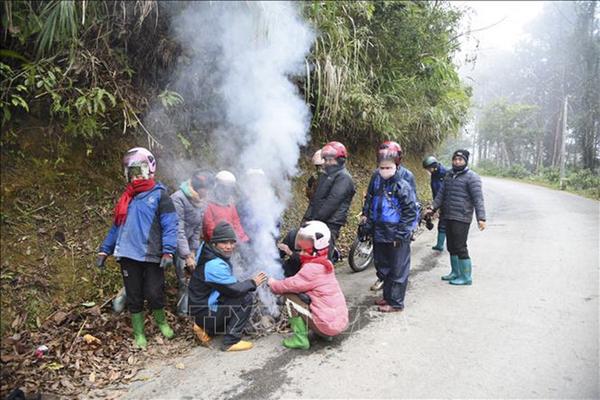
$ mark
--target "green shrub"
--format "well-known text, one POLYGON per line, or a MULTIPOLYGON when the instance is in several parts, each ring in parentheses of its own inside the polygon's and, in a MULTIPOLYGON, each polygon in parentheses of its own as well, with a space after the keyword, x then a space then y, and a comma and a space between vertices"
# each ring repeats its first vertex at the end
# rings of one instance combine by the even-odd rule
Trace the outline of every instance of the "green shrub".
POLYGON ((569 175, 567 185, 577 190, 596 189, 600 187, 600 176, 592 171, 588 169, 583 169, 575 172, 569 175))
POLYGON ((515 164, 508 169, 503 172, 502 175, 503 176, 514 178, 523 179, 529 177, 532 173, 526 169, 523 165, 519 164, 515 164))
POLYGON ((558 168, 554 167, 545 167, 540 170, 539 174, 542 178, 545 181, 552 184, 558 184, 560 181, 560 171, 558 168))
POLYGON ((502 172, 503 172, 501 168, 498 166, 492 161, 488 160, 483 160, 479 162, 478 162, 476 168, 475 166, 476 171, 477 171, 483 175, 494 176, 503 176, 502 172))

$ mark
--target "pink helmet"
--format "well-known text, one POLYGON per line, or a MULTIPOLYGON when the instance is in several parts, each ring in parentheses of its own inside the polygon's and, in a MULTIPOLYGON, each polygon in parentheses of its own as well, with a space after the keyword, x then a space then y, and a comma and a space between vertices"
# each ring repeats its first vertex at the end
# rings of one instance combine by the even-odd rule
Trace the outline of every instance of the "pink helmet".
POLYGON ((145 148, 141 147, 135 147, 128 151, 123 158, 123 165, 126 179, 130 180, 129 169, 133 167, 139 167, 144 178, 153 178, 156 170, 156 160, 153 154, 145 148))

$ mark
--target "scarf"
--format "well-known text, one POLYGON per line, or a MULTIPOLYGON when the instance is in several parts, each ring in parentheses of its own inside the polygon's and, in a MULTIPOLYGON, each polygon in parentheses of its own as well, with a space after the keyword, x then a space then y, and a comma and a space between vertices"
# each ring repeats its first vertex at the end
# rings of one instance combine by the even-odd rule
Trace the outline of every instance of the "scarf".
POLYGON ((125 223, 127 217, 128 207, 133 197, 140 193, 153 189, 156 184, 153 178, 145 179, 135 180, 127 185, 123 193, 116 204, 114 211, 114 221, 115 225, 119 226, 125 223))
POLYGON ((187 180, 180 185, 180 188, 185 195, 195 207, 198 207, 202 206, 203 202, 199 195, 193 188, 191 184, 191 180, 187 180))
POLYGON ((311 255, 307 254, 300 254, 300 260, 302 264, 309 263, 314 263, 323 265, 328 273, 332 273, 334 269, 332 262, 327 258, 327 252, 324 254, 311 255))

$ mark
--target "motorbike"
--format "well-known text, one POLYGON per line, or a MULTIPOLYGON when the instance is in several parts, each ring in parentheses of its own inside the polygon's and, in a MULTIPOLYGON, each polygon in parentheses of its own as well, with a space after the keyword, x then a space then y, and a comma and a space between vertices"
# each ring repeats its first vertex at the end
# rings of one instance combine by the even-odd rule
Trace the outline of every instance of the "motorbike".
MULTIPOLYGON (((356 237, 351 245, 348 256, 349 265, 354 272, 360 272, 366 270, 374 262, 373 249, 372 227, 365 223, 366 224, 359 224, 356 237)), ((433 229, 434 225, 432 219, 434 218, 429 214, 425 212, 423 207, 419 202, 418 207, 419 222, 416 229, 411 238, 414 241, 417 235, 421 229, 421 225, 424 224, 428 230, 433 229)))

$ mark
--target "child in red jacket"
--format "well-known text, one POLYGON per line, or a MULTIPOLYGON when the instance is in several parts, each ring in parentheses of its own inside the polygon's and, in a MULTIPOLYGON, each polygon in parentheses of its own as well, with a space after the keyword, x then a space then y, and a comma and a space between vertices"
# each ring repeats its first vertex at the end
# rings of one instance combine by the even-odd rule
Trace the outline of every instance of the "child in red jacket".
POLYGON ((241 224, 240 218, 233 200, 236 184, 236 178, 230 171, 220 171, 215 177, 215 186, 212 198, 208 203, 205 210, 203 220, 203 241, 210 242, 215 227, 222 221, 229 223, 233 227, 239 242, 244 243, 250 241, 241 224))

